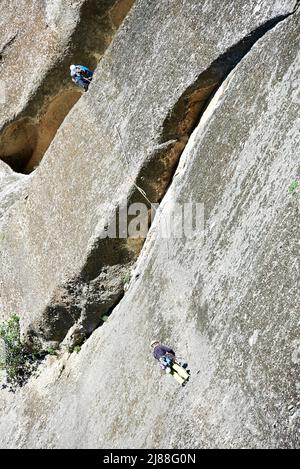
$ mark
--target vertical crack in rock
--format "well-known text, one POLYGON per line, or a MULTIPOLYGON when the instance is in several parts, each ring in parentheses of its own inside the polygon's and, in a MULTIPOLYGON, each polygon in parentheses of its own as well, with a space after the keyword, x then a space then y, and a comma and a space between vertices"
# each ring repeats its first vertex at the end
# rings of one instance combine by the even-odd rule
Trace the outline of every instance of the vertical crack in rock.
MULTIPOLYGON (((81 5, 80 20, 71 37, 64 57, 59 59, 48 72, 37 90, 28 102, 25 109, 12 121, 6 124, 0 132, 0 158, 10 166, 14 171, 27 174, 33 171, 39 164, 55 136, 57 131, 65 118, 82 95, 82 91, 72 83, 69 74, 69 67, 71 63, 83 63, 94 70, 114 35, 133 4, 135 0, 108 0, 99 2, 99 0, 87 0, 81 5)), ((2 48, 0 54, 0 61, 18 36, 16 33, 2 48)))
POLYGON ((278 16, 268 21, 260 26, 230 48, 213 62, 208 69, 204 71, 192 85, 186 89, 169 114, 164 122, 162 138, 162 142, 172 140, 181 141, 186 142, 194 129, 198 124, 201 117, 207 106, 220 86, 229 74, 241 61, 249 52, 256 42, 277 25, 291 15, 296 11, 283 15, 278 16))
POLYGON ((261 25, 236 44, 231 47, 219 57, 188 87, 175 104, 164 120, 160 143, 154 151, 141 170, 136 182, 146 193, 148 198, 153 202, 160 202, 171 183, 181 155, 185 148, 191 134, 200 121, 202 115, 218 89, 230 73, 249 52, 256 42, 260 39, 269 31, 296 11, 297 7, 294 11, 285 15, 278 16, 261 25))
MULTIPOLYGON (((79 275, 68 282, 60 286, 54 294, 51 302, 45 310, 39 328, 33 328, 28 335, 29 341, 33 343, 37 340, 54 341, 57 345, 67 338, 72 342, 72 337, 80 337, 79 343, 83 341, 98 327, 103 324, 102 316, 111 314, 124 296, 124 279, 138 258, 145 239, 134 240, 105 238, 105 227, 101 236, 96 240, 84 265, 79 275)), ((217 90, 222 84, 230 72, 237 66, 258 40, 279 23, 295 12, 286 15, 277 17, 263 24, 229 49, 217 59, 186 89, 165 118, 163 125, 160 142, 141 168, 135 182, 147 195, 147 199, 154 203, 159 203, 162 199, 171 183, 181 155, 187 143, 192 132, 199 123, 204 111, 217 90)), ((127 202, 128 206, 134 202, 146 202, 141 193, 134 187, 127 202)), ((148 202, 148 210, 152 209, 148 202)))
POLYGON ((9 40, 8 39, 0 49, 0 61, 2 61, 3 60, 5 55, 10 47, 15 41, 18 35, 18 32, 11 36, 9 40))

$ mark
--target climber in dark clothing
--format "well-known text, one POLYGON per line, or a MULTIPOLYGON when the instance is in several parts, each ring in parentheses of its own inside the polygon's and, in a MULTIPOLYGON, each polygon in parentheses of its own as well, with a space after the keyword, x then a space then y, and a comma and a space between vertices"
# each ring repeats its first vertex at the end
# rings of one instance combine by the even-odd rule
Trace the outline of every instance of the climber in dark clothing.
POLYGON ((155 340, 151 342, 151 347, 153 347, 153 354, 154 358, 158 360, 167 354, 173 355, 175 359, 175 352, 170 348, 160 343, 156 340, 155 340))
POLYGON ((72 65, 71 64, 70 69, 72 80, 73 82, 82 87, 86 91, 87 91, 93 77, 94 72, 87 68, 87 67, 80 65, 72 65))
POLYGON ((187 368, 187 363, 180 358, 176 357, 176 355, 174 351, 169 347, 163 344, 156 340, 151 341, 151 346, 153 349, 153 355, 155 359, 159 361, 161 368, 167 372, 170 372, 170 363, 174 363, 173 362, 177 363, 184 368, 187 368))

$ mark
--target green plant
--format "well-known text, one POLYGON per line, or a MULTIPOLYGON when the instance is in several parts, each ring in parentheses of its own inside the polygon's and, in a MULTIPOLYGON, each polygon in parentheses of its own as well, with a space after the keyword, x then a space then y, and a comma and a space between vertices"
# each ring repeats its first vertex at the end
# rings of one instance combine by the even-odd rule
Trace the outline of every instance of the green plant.
POLYGON ((68 351, 70 354, 74 352, 79 353, 81 349, 81 346, 79 345, 75 345, 77 346, 70 346, 68 349, 68 351))
POLYGON ((132 276, 131 272, 127 272, 127 273, 123 275, 122 280, 123 280, 123 284, 125 285, 130 283, 131 277, 132 276))
POLYGON ((0 369, 5 370, 7 378, 7 382, 14 387, 22 384, 28 377, 30 373, 30 363, 29 356, 26 352, 23 344, 20 338, 20 320, 18 316, 14 314, 6 321, 0 324, 0 338, 2 339, 3 347, 3 351, 0 357, 0 369))
POLYGON ((48 355, 57 356, 57 350, 52 347, 49 347, 46 351, 46 352, 48 355))
POLYGON ((299 185, 299 181, 296 180, 292 181, 292 182, 289 187, 289 192, 293 194, 297 189, 299 185))

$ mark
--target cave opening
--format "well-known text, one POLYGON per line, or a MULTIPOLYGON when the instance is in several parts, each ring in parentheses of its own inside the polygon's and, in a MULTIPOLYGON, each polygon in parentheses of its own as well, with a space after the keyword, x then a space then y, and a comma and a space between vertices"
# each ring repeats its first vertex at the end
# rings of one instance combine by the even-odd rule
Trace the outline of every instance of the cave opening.
POLYGON ((1 138, 0 145, 0 159, 6 163, 16 172, 25 174, 29 174, 38 166, 44 155, 50 145, 63 121, 83 93, 74 89, 70 89, 61 92, 45 104, 38 118, 23 118, 9 125, 5 130, 1 138))

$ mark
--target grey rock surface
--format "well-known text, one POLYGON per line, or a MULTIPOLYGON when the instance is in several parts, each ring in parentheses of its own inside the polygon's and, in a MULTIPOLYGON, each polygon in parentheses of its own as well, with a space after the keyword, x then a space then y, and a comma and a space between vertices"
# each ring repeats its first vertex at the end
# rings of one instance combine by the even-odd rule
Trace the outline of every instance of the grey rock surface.
POLYGON ((0 161, 0 227, 4 217, 10 207, 18 200, 22 191, 26 186, 28 181, 28 177, 21 174, 18 174, 12 171, 10 167, 4 163, 0 161))
POLYGON ((1 29, 0 48, 0 66, 1 78, 0 87, 5 91, 5 104, 1 105, 0 124, 0 159, 5 161, 18 172, 29 173, 37 167, 65 117, 81 96, 80 88, 71 83, 69 67, 72 63, 81 63, 93 69, 97 64, 132 4, 134 0, 48 0, 44 1, 4 0, 0 6, 0 25, 1 29))
MULTIPOLYGON (((290 182, 299 175, 299 13, 295 13, 264 34, 223 82, 218 70, 207 78, 211 87, 215 78, 218 88, 192 135, 181 129, 194 120, 182 106, 182 95, 197 81, 194 92, 203 91, 199 77, 223 53, 272 17, 293 11, 296 2, 245 2, 228 2, 219 15, 214 2, 206 1, 200 6, 191 1, 154 4, 139 0, 97 68, 97 77, 90 90, 71 111, 30 182, 28 200, 11 206, 0 260, 2 316, 17 308, 22 314, 24 329, 32 327, 49 341, 56 328, 50 320, 64 304, 67 291, 70 309, 80 301, 88 304, 100 284, 111 285, 119 303, 103 326, 94 331, 78 353, 48 358, 38 375, 14 395, 2 390, 0 394, 0 443, 2 447, 93 448, 136 448, 261 447, 300 448, 299 347, 299 193, 289 193, 290 182), (129 160, 129 174, 140 182, 152 201, 163 196, 167 186, 156 178, 167 176, 153 164, 164 159, 160 145, 174 138, 184 149, 176 173, 153 222, 124 297, 120 301, 121 285, 112 286, 113 278, 118 283, 139 253, 132 254, 132 246, 105 244, 101 237, 104 222, 125 197, 131 199, 134 188, 121 155, 129 160), (192 202, 204 203, 205 226, 195 231, 193 238, 162 239, 158 233, 176 203, 192 202), (182 389, 168 376, 160 376, 158 366, 151 357, 149 343, 155 337, 167 342, 188 360, 192 374, 188 385, 182 389), (123 138, 122 149, 114 126, 117 121, 123 138), (23 265, 15 264, 22 245, 23 265), (89 117, 89 125, 82 129, 82 123, 89 117), (177 119, 178 108, 184 116, 177 119), (131 64, 142 64, 138 70, 131 64)), ((67 325, 59 328, 67 333, 87 310, 82 304, 67 325)), ((106 301, 98 298, 89 314, 93 317, 106 301)))
MULTIPOLYGON (((28 189, 28 200, 15 205, 7 229, 0 257, 0 270, 3 276, 1 295, 3 305, 0 316, 8 316, 12 310, 21 312, 23 330, 34 341, 37 336, 45 340, 61 341, 71 326, 82 316, 86 316, 86 307, 75 307, 82 302, 82 292, 89 292, 89 283, 93 280, 101 288, 108 289, 112 281, 110 275, 104 282, 101 275, 112 267, 112 275, 130 268, 138 253, 136 247, 124 242, 109 242, 101 239, 103 227, 113 211, 125 200, 142 200, 132 181, 136 179, 152 203, 160 200, 171 178, 174 165, 188 138, 188 133, 196 122, 197 112, 230 68, 231 63, 212 65, 230 49, 272 18, 292 12, 296 2, 276 3, 249 1, 246 9, 244 1, 227 3, 218 7, 210 1, 197 5, 192 1, 159 2, 142 1, 137 3, 99 65, 96 77, 87 95, 81 98, 64 121, 38 169, 34 174, 28 189), (199 95, 193 92, 178 114, 176 106, 181 97, 194 83, 198 83, 199 95), (161 149, 159 145, 169 140, 177 141, 170 150, 161 149), (70 297, 67 303, 58 299, 70 297), (118 134, 122 134, 122 145, 118 134)), ((100 297, 89 314, 100 317, 105 306, 100 297)), ((119 298, 123 289, 119 284, 109 298, 119 298)), ((111 308, 113 304, 109 302, 105 308, 111 308)))
POLYGON ((6 104, 1 108, 0 129, 22 112, 36 92, 51 67, 65 54, 68 43, 79 19, 79 10, 83 0, 72 2, 68 1, 64 2, 64 12, 61 14, 61 0, 43 2, 43 6, 38 2, 29 2, 25 0, 3 0, 1 4, 1 40, 0 44, 1 58, 1 80, 6 84, 6 104))

